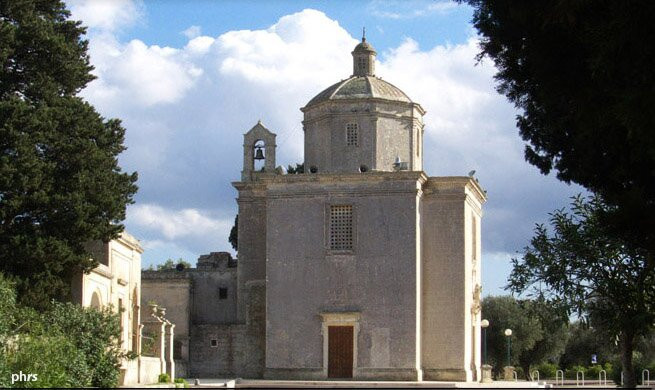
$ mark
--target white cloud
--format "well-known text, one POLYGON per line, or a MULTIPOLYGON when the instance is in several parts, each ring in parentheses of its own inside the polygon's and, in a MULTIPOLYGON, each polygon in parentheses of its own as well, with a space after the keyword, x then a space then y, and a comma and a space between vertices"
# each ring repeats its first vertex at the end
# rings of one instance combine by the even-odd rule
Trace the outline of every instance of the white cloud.
POLYGON ((203 71, 184 58, 178 49, 154 45, 148 46, 139 40, 133 40, 126 44, 120 44, 110 37, 101 36, 91 41, 90 56, 98 65, 94 73, 98 76, 97 80, 91 83, 83 95, 103 106, 130 105, 137 104, 143 106, 150 106, 176 102, 191 88, 198 77, 202 75, 203 71))
MULTIPOLYGON (((266 29, 230 31, 215 37, 196 35, 180 48, 147 45, 139 39, 121 43, 112 33, 91 35, 91 58, 98 76, 83 93, 106 117, 121 117, 127 130, 126 141, 128 149, 120 158, 126 171, 138 170, 140 188, 136 205, 129 208, 127 226, 132 233, 146 240, 171 242, 167 249, 183 248, 197 254, 229 248, 227 239, 236 209, 236 192, 229 183, 238 179, 242 161, 242 135, 260 119, 277 135, 277 165, 302 162, 303 137, 300 108, 324 88, 352 74, 351 52, 357 41, 344 28, 321 12, 309 9, 283 17, 266 29)), ((568 189, 554 179, 541 177, 536 170, 523 161, 521 142, 514 124, 515 110, 494 89, 492 63, 476 65, 477 41, 472 38, 465 43, 422 49, 410 38, 395 49, 381 52, 377 74, 402 89, 427 109, 424 159, 426 170, 431 175, 464 175, 473 168, 489 195, 483 227, 484 247, 489 252, 510 252, 524 246, 535 221, 560 205, 575 188, 568 189)))
POLYGON ((185 51, 186 51, 191 55, 201 54, 206 54, 215 40, 214 38, 207 36, 198 36, 193 38, 189 41, 185 47, 185 51))
POLYGON ((108 31, 113 31, 122 27, 131 25, 141 18, 143 14, 141 2, 137 2, 130 0, 68 0, 67 4, 71 12, 73 20, 83 20, 83 25, 92 29, 96 29, 108 31))
POLYGON ((191 39, 195 38, 201 35, 201 27, 196 25, 194 25, 181 32, 181 34, 182 34, 188 38, 191 39))
POLYGON ((128 222, 135 225, 159 232, 167 239, 172 240, 189 236, 220 234, 231 229, 231 221, 215 219, 210 217, 204 212, 200 210, 190 208, 178 210, 171 210, 152 204, 137 204, 129 208, 128 218, 128 222))

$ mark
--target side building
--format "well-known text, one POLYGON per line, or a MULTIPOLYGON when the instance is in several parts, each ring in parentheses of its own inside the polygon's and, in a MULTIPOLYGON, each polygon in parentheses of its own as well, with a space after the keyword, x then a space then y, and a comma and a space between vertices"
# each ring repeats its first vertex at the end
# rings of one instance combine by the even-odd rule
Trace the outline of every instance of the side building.
MULTIPOLYGON (((223 374, 228 375, 247 370, 251 359, 260 360, 264 357, 262 352, 259 357, 249 353, 248 347, 254 339, 249 336, 256 322, 254 321, 237 325, 237 263, 228 252, 214 252, 199 257, 196 268, 183 268, 155 271, 143 271, 141 305, 156 304, 167 308, 167 318, 177 325, 173 353, 177 377, 216 377, 223 374)), ((259 310, 263 313, 263 307, 259 310)))
POLYGON ((117 239, 107 242, 100 241, 89 243, 87 247, 99 264, 87 274, 78 274, 72 278, 72 302, 82 306, 100 309, 111 307, 120 313, 121 338, 120 343, 122 349, 140 355, 134 359, 121 361, 119 385, 148 384, 156 383, 161 373, 173 374, 172 357, 166 357, 174 336, 174 324, 164 318, 161 308, 152 307, 142 312, 141 297, 141 255, 143 251, 138 240, 124 231, 117 239), (152 347, 151 356, 142 356, 143 331, 145 327, 157 337, 151 341, 152 347))

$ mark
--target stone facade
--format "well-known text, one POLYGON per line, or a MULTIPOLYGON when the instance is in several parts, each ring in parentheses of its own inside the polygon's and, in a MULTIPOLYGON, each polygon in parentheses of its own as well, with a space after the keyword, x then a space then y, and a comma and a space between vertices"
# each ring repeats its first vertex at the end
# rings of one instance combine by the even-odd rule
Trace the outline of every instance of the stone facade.
POLYGON ((246 377, 261 377, 261 363, 256 362, 263 360, 263 349, 259 347, 261 337, 252 335, 263 333, 263 314, 264 307, 263 288, 255 282, 243 286, 244 295, 250 298, 244 301, 244 322, 237 322, 237 271, 236 262, 227 252, 213 252, 199 257, 196 268, 178 269, 158 271, 143 271, 142 278, 143 285, 142 304, 153 303, 166 307, 168 317, 176 326, 176 343, 174 349, 174 356, 177 376, 213 377, 237 374, 246 377))
POLYGON ((156 335, 156 342, 159 346, 156 350, 155 356, 140 356, 135 359, 121 361, 120 385, 124 385, 156 383, 159 375, 167 372, 172 375, 174 372, 171 348, 174 342, 174 325, 159 314, 153 316, 152 313, 142 311, 141 298, 141 256, 143 250, 137 239, 123 231, 117 239, 107 242, 98 241, 87 244, 88 249, 100 264, 88 273, 74 276, 72 282, 72 301, 86 307, 103 308, 109 306, 120 312, 121 337, 120 344, 123 350, 141 354, 143 327, 157 326, 159 331, 156 335))
POLYGON ((429 177, 423 170, 423 108, 396 87, 374 75, 375 49, 363 39, 353 52, 353 76, 328 87, 303 107, 305 144, 304 174, 287 174, 275 164, 276 146, 274 134, 259 122, 244 135, 244 164, 240 181, 232 183, 239 193, 238 267, 223 279, 211 276, 211 271, 198 269, 144 274, 144 295, 157 296, 166 307, 176 307, 189 325, 186 335, 190 348, 188 363, 191 375, 286 379, 439 380, 478 381, 480 377, 480 227, 485 193, 473 177, 429 177), (236 284, 236 305, 225 306, 223 314, 216 314, 215 299, 208 292, 227 280, 236 284), (173 293, 176 279, 187 280, 184 294, 173 293), (261 169, 255 169, 256 160, 264 160, 261 169))

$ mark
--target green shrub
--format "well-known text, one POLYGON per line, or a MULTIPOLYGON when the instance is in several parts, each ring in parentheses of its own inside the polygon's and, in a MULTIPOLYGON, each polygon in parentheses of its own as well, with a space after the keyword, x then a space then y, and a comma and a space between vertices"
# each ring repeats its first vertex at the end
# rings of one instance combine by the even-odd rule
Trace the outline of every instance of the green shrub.
POLYGON ((159 375, 158 379, 158 383, 169 383, 171 382, 171 378, 170 378, 169 374, 165 373, 163 373, 159 375))
POLYGON ((603 366, 603 368, 606 372, 608 380, 613 376, 614 371, 614 367, 612 363, 608 362, 606 362, 603 366))
POLYGON ((176 378, 174 382, 176 383, 176 388, 188 388, 189 386, 188 382, 185 379, 181 378, 176 378))
POLYGON ((584 374, 586 380, 587 377, 587 371, 586 367, 578 365, 575 365, 570 368, 565 370, 565 377, 568 379, 576 379, 577 373, 581 370, 584 374))
POLYGON ((11 284, 0 273, 0 387, 11 387, 11 373, 37 374, 38 381, 24 382, 12 384, 18 387, 115 387, 118 383, 120 360, 128 356, 119 349, 120 324, 118 315, 111 312, 110 308, 100 311, 68 303, 51 302, 44 312, 38 312, 34 309, 16 304, 15 293, 11 284))
POLYGON ((91 385, 91 372, 86 364, 84 355, 75 346, 70 340, 63 336, 41 336, 35 337, 27 335, 22 335, 15 339, 15 345, 9 348, 7 358, 7 365, 11 373, 17 373, 34 374, 38 376, 36 381, 15 382, 11 387, 83 387, 91 385))
POLYGON ((51 310, 44 315, 44 322, 50 330, 69 337, 75 346, 84 354, 87 364, 92 372, 92 387, 117 387, 119 376, 119 368, 121 359, 127 356, 121 352, 118 342, 120 335, 120 320, 118 314, 112 312, 110 308, 106 308, 101 311, 90 308, 85 308, 69 303, 58 303, 54 302, 51 310), (70 332, 70 329, 75 329, 75 332, 70 332))
POLYGON ((558 366, 556 364, 550 363, 542 363, 536 367, 540 374, 540 379, 554 379, 556 376, 556 371, 558 370, 558 366))

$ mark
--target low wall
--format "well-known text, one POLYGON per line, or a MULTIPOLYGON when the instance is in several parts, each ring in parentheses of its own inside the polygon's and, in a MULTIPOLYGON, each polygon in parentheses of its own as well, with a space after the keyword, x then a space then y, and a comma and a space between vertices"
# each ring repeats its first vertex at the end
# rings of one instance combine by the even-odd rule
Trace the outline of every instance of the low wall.
POLYGON ((119 383, 121 386, 139 383, 139 362, 138 358, 136 359, 128 360, 124 361, 120 369, 121 371, 121 379, 119 383))
POLYGON ((152 384, 158 382, 158 378, 161 372, 161 361, 159 358, 142 356, 139 359, 140 368, 139 371, 139 384, 152 384))

